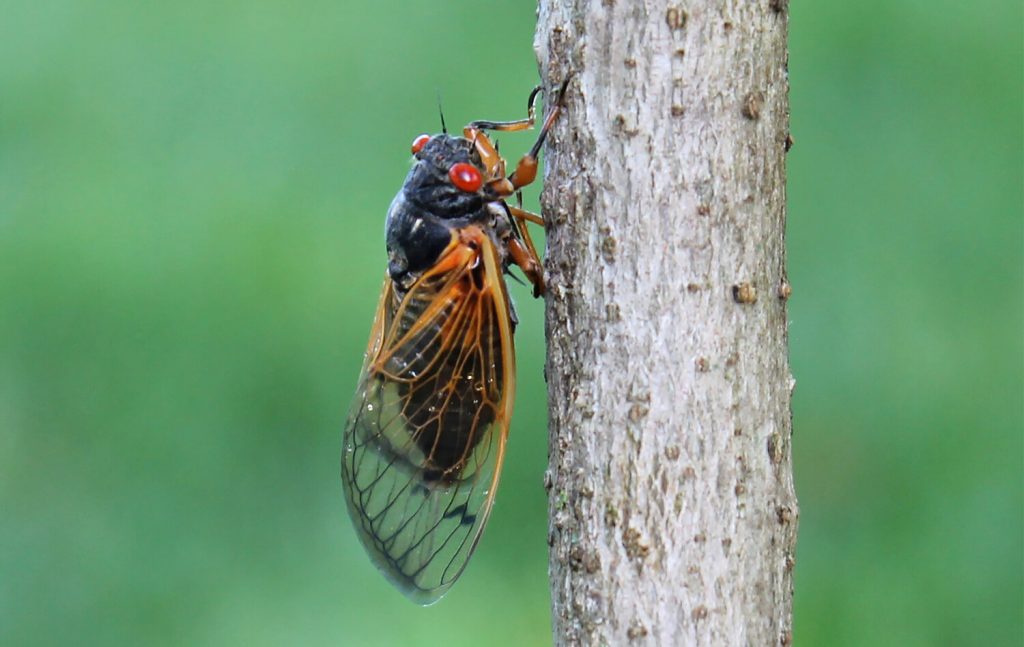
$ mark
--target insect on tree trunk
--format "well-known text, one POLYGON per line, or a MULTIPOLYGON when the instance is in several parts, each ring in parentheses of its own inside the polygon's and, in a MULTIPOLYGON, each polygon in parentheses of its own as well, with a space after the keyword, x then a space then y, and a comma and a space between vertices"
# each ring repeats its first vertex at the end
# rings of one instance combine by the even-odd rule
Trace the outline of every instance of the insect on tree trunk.
POLYGON ((562 645, 785 645, 791 641, 792 574, 798 513, 791 468, 791 377, 787 357, 785 248, 785 153, 788 148, 787 1, 779 0, 666 3, 647 0, 541 0, 535 46, 547 88, 572 74, 564 112, 548 143, 543 208, 548 221, 547 372, 550 405, 549 542, 555 643, 562 645))

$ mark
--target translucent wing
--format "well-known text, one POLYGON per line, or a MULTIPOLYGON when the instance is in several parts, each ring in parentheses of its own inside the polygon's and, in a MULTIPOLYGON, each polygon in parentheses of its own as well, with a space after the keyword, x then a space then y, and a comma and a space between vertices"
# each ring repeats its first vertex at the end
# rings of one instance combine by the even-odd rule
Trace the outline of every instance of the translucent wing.
POLYGON ((341 471, 349 510, 364 546, 382 572, 413 601, 428 605, 442 596, 463 571, 489 516, 501 468, 514 394, 514 357, 510 312, 499 258, 492 242, 478 227, 469 226, 457 232, 437 263, 420 277, 402 298, 390 280, 385 282, 357 392, 346 424, 341 471))

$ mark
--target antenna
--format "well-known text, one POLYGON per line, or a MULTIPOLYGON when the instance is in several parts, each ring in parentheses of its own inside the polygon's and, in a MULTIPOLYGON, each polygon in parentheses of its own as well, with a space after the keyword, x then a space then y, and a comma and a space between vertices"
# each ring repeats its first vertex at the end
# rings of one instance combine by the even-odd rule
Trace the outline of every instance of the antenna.
POLYGON ((441 122, 442 132, 443 134, 447 134, 447 130, 443 113, 441 98, 439 91, 437 96, 438 104, 438 108, 441 122))

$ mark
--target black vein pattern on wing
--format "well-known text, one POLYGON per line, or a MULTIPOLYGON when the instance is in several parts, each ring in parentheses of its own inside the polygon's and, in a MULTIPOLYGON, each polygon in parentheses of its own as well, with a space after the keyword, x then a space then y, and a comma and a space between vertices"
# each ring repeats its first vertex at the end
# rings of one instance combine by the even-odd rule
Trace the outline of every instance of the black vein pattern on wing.
POLYGON ((448 253, 463 253, 467 259, 442 273, 427 273, 403 296, 387 281, 370 347, 346 431, 342 470, 348 502, 363 541, 380 569, 411 598, 426 603, 439 597, 461 573, 478 539, 492 502, 494 481, 504 449, 507 421, 502 417, 506 354, 512 352, 510 332, 502 332, 499 317, 509 317, 501 276, 487 276, 487 264, 457 246, 448 253))

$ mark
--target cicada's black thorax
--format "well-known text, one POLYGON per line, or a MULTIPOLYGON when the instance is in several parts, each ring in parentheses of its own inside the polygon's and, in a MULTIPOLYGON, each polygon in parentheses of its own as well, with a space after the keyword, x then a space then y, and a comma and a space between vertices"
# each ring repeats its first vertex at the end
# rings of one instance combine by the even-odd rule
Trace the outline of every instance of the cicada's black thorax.
POLYGON ((479 156, 472 143, 464 138, 442 134, 433 136, 416 156, 417 160, 391 204, 386 218, 386 240, 391 278, 400 286, 405 285, 409 276, 423 271, 434 263, 450 242, 452 229, 474 222, 484 222, 488 217, 487 203, 495 197, 489 196, 486 184, 479 192, 468 193, 456 188, 449 179, 449 171, 453 165, 461 162, 473 164, 483 172, 479 156))

